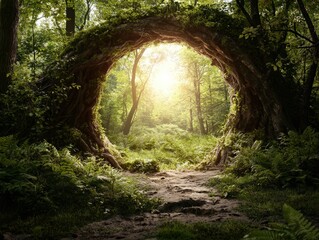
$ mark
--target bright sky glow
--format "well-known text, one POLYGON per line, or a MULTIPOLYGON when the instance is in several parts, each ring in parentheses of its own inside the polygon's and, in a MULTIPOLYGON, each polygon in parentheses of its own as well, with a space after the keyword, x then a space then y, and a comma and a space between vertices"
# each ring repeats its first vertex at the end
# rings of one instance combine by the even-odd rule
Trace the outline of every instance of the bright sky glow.
POLYGON ((153 91, 157 96, 168 97, 172 95, 175 92, 180 80, 180 74, 179 70, 180 66, 180 56, 179 54, 183 47, 182 45, 176 44, 162 44, 152 47, 148 47, 145 53, 145 57, 149 62, 154 61, 156 62, 152 70, 150 78, 149 83, 153 91))

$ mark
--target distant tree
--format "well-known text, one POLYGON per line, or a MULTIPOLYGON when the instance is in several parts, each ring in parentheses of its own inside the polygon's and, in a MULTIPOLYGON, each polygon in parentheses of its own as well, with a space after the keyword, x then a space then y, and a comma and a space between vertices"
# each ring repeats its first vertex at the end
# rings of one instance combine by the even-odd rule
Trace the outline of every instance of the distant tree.
POLYGON ((204 74, 205 74, 205 64, 204 66, 200 65, 198 61, 193 61, 189 66, 189 72, 190 76, 193 86, 193 91, 195 102, 196 111, 200 132, 202 134, 206 134, 206 132, 203 115, 202 110, 202 103, 201 92, 202 94, 201 87, 202 83, 204 74))
POLYGON ((142 94, 145 88, 145 86, 146 82, 142 84, 142 89, 138 92, 137 88, 137 84, 136 82, 138 66, 139 62, 143 55, 145 51, 145 48, 142 48, 142 49, 134 51, 134 60, 131 73, 131 77, 130 81, 131 85, 131 91, 132 105, 130 110, 123 125, 123 133, 124 135, 128 135, 132 126, 134 117, 138 108, 139 102, 142 94))

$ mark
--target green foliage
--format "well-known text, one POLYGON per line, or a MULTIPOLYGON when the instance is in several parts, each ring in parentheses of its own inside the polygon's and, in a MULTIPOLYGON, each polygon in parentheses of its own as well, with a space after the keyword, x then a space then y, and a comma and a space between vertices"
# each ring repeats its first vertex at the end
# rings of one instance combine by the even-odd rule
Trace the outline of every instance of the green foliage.
POLYGON ((159 171, 160 169, 158 162, 152 159, 136 159, 131 162, 127 162, 125 165, 125 168, 129 170, 131 172, 151 173, 154 173, 159 171))
POLYGON ((208 223, 185 224, 178 222, 167 223, 162 226, 158 232, 156 236, 157 239, 170 240, 210 240, 208 239, 217 240, 237 240, 241 238, 249 231, 250 227, 248 223, 241 221, 233 221, 229 220, 231 221, 208 223))
POLYGON ((64 231, 70 231, 74 226, 83 224, 87 221, 109 216, 113 214, 131 214, 149 210, 158 203, 154 200, 150 200, 139 190, 131 179, 125 177, 119 172, 104 164, 94 157, 82 159, 72 154, 70 149, 66 148, 59 150, 52 145, 45 141, 38 144, 32 144, 24 143, 19 146, 13 137, 1 137, 0 142, 2 143, 0 151, 0 209, 1 213, 0 222, 0 231, 30 232, 30 228, 38 226, 44 236, 60 234, 64 231), (59 229, 65 222, 65 218, 70 219, 69 224, 59 229), (53 223, 55 231, 50 231, 53 223))
POLYGON ((281 187, 290 187, 306 185, 317 185, 319 182, 319 176, 316 170, 319 165, 318 153, 319 145, 319 133, 308 127, 302 134, 300 134, 293 132, 289 132, 287 136, 283 135, 275 142, 265 148, 261 148, 261 142, 256 142, 249 147, 243 147, 234 158, 233 163, 228 170, 230 172, 238 176, 243 176, 247 174, 252 174, 255 178, 257 184, 266 186, 273 185, 281 187))
POLYGON ((281 220, 281 210, 284 203, 286 203, 297 209, 299 209, 309 217, 316 217, 319 211, 319 192, 315 189, 305 187, 296 189, 290 188, 283 189, 281 188, 270 188, 267 186, 263 186, 256 184, 257 180, 254 176, 250 174, 240 177, 233 174, 221 175, 211 179, 209 184, 218 189, 218 197, 220 194, 224 197, 229 198, 235 198, 239 200, 240 204, 238 210, 246 214, 246 216, 255 221, 277 221, 281 220))
POLYGON ((298 211, 286 204, 284 204, 283 209, 283 214, 286 224, 278 224, 280 223, 272 224, 271 228, 267 230, 254 231, 245 236, 244 239, 253 240, 270 240, 274 239, 291 240, 295 239, 302 240, 314 240, 319 239, 319 229, 317 228, 309 221, 298 211))
POLYGON ((139 171, 146 172, 158 170, 158 165, 160 169, 190 168, 195 166, 203 160, 205 156, 213 147, 216 142, 216 138, 212 136, 200 136, 191 134, 186 131, 181 129, 175 125, 169 124, 166 124, 151 128, 146 127, 142 128, 133 128, 132 132, 128 137, 126 136, 117 135, 110 138, 113 143, 116 144, 123 157, 126 162, 127 168, 133 171, 139 171))

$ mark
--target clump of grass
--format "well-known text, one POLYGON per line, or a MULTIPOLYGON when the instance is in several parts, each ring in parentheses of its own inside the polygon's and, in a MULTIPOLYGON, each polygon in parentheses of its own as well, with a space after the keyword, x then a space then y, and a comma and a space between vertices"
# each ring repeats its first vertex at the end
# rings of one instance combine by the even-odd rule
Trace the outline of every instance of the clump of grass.
POLYGON ((229 220, 222 222, 204 223, 186 224, 178 222, 172 222, 164 224, 158 231, 155 238, 162 240, 216 240, 236 240, 240 239, 248 233, 251 229, 250 223, 241 221, 229 220))

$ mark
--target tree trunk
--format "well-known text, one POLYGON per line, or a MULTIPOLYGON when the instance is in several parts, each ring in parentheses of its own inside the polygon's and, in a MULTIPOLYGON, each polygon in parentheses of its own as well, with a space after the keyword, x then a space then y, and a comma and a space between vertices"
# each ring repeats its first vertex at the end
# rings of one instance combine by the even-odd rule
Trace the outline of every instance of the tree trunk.
POLYGON ((69 36, 73 36, 75 32, 75 5, 74 0, 66 0, 66 35, 69 36))
POLYGON ((1 0, 0 4, 0 94, 6 92, 10 83, 12 78, 11 76, 13 68, 14 63, 16 58, 17 44, 17 31, 19 16, 19 4, 18 0, 1 0))
POLYGON ((204 122, 201 105, 201 75, 199 72, 199 68, 198 64, 195 61, 194 65, 195 77, 194 75, 193 80, 194 94, 195 100, 196 110, 198 122, 200 130, 200 132, 202 135, 206 134, 205 125, 204 127, 204 122))
MULTIPOLYGON (((139 100, 140 99, 138 96, 137 90, 136 77, 138 66, 138 64, 145 51, 145 48, 144 48, 139 51, 137 50, 136 49, 135 54, 134 62, 133 64, 131 76, 131 92, 132 102, 132 106, 126 119, 123 125, 123 133, 124 135, 128 135, 130 131, 131 127, 133 123, 133 119, 135 115, 138 108, 139 100)), ((142 89, 139 95, 141 95, 141 94, 143 90, 142 89)))
POLYGON ((133 121, 133 119, 138 107, 138 104, 133 104, 127 117, 123 125, 123 133, 124 135, 128 135, 130 131, 133 121))
POLYGON ((316 32, 315 28, 306 8, 302 0, 297 0, 300 10, 306 22, 312 40, 312 44, 314 44, 314 49, 312 55, 312 62, 308 71, 307 74, 303 87, 303 100, 301 106, 302 117, 301 122, 301 127, 304 128, 309 124, 309 115, 310 105, 311 95, 318 68, 319 52, 319 38, 316 32))
MULTIPOLYGON (((287 87, 285 79, 281 74, 265 67, 264 58, 260 58, 260 54, 257 47, 250 44, 242 46, 241 38, 227 35, 228 31, 217 31, 195 24, 196 18, 190 23, 178 22, 176 18, 148 17, 143 16, 135 21, 125 22, 110 32, 108 28, 97 27, 102 34, 94 34, 90 31, 85 33, 74 41, 72 47, 67 49, 58 61, 49 68, 46 75, 41 81, 41 92, 50 98, 44 98, 42 106, 48 106, 49 110, 46 115, 48 130, 39 136, 57 135, 57 130, 63 131, 65 126, 80 130, 83 145, 78 149, 86 149, 90 152, 100 156, 101 152, 113 167, 116 163, 108 151, 109 145, 103 143, 96 119, 95 107, 98 103, 102 85, 101 77, 105 75, 116 61, 124 54, 140 48, 145 44, 153 42, 179 42, 183 41, 196 50, 211 59, 213 64, 219 67, 226 74, 225 79, 234 90, 235 95, 230 97, 232 102, 237 97, 239 102, 230 114, 229 123, 225 128, 228 133, 232 130, 242 132, 251 132, 257 130, 261 131, 267 129, 266 136, 275 135, 295 128, 294 120, 299 122, 299 114, 295 110, 298 103, 294 100, 300 96, 297 88, 287 87), (73 82, 81 88, 70 90, 67 95, 67 99, 61 103, 56 104, 56 95, 54 90, 63 86, 71 86, 73 82)), ((226 150, 217 156, 226 156, 226 150)), ((73 142, 69 139, 64 140, 68 142, 73 142)), ((220 158, 221 162, 227 158, 220 158)))
POLYGON ((250 14, 252 21, 254 27, 258 27, 256 26, 261 25, 261 22, 259 10, 259 0, 250 0, 250 4, 251 14, 250 14))
POLYGON ((190 117, 190 121, 189 119, 190 123, 190 126, 189 131, 192 132, 194 131, 193 122, 193 112, 192 108, 189 109, 190 117))

